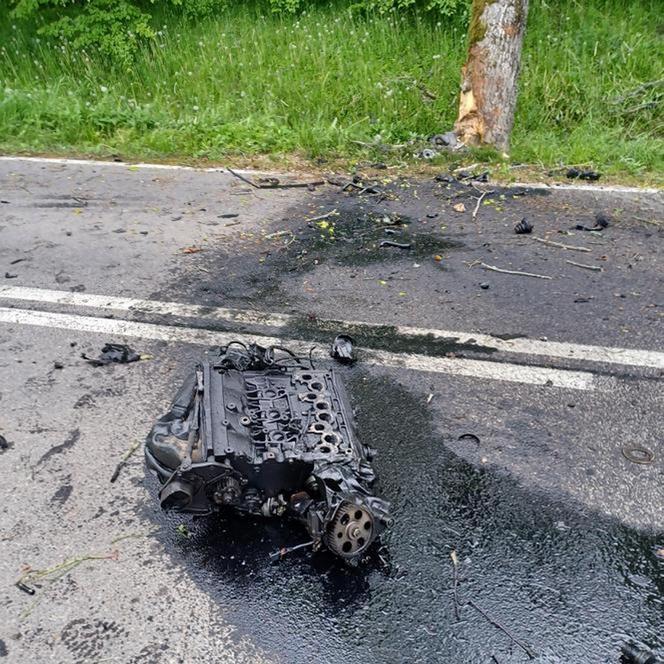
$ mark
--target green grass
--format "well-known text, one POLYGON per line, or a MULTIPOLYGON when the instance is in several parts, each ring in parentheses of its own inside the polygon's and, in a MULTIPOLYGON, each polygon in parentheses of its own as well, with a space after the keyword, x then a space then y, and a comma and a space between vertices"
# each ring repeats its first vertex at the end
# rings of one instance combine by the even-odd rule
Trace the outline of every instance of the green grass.
MULTIPOLYGON (((376 156, 378 151, 361 143, 404 144, 451 128, 456 115, 460 71, 465 49, 465 25, 418 15, 354 16, 333 1, 297 17, 276 17, 253 3, 227 10, 213 20, 192 24, 164 16, 157 41, 142 48, 131 71, 114 68, 100 56, 37 38, 33 27, 0 19, 0 148, 4 152, 32 151, 63 154, 120 155, 127 158, 223 161, 260 155, 297 155, 306 159, 350 160, 376 156)), ((658 0, 629 3, 616 0, 533 0, 524 50, 520 94, 513 135, 512 161, 554 166, 562 164, 589 164, 609 174, 653 177, 664 170, 663 86, 652 86, 628 96, 644 82, 663 79, 664 22, 658 0)), ((416 148, 409 146, 380 156, 383 161, 408 162, 416 148)))

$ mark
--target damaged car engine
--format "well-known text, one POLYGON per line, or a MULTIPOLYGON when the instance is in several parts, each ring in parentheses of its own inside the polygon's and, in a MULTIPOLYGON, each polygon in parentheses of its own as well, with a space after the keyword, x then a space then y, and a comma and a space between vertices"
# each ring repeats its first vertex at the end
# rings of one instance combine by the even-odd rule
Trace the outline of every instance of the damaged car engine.
POLYGON ((256 346, 233 342, 208 355, 182 385, 169 411, 156 422, 148 437, 145 450, 147 466, 156 473, 162 486, 159 495, 162 508, 198 514, 228 509, 255 516, 296 518, 311 535, 314 550, 325 547, 349 564, 357 564, 384 528, 390 525, 389 504, 371 492, 376 476, 370 464, 374 451, 360 442, 355 432, 352 411, 344 387, 332 369, 317 369, 285 348, 256 346))

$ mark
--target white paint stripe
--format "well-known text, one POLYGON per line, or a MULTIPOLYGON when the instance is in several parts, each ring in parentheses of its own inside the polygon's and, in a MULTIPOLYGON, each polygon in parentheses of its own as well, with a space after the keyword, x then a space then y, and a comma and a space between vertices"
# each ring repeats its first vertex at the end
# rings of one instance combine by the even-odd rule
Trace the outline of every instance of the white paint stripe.
MULTIPOLYGON (((195 167, 173 164, 145 163, 141 162, 135 163, 85 159, 34 157, 4 156, 0 155, 0 161, 15 162, 27 162, 53 164, 59 165, 88 166, 103 167, 108 166, 129 169, 148 169, 216 173, 229 173, 226 167, 195 167)), ((243 174, 268 175, 277 175, 286 177, 292 174, 270 171, 262 171, 251 169, 245 169, 233 168, 235 172, 243 174)))
MULTIPOLYGON (((595 376, 590 372, 562 370, 485 361, 453 358, 434 358, 412 354, 401 354, 365 349, 362 353, 362 361, 369 364, 427 372, 447 374, 536 385, 547 385, 563 388, 590 391, 615 389, 617 383, 614 379, 595 376)), ((284 344, 283 340, 273 337, 223 333, 210 330, 179 327, 57 313, 16 309, 0 308, 0 323, 63 329, 102 334, 117 337, 134 337, 211 346, 225 344, 235 339, 247 342, 253 341, 264 346, 284 344)), ((289 347, 305 354, 312 344, 302 341, 287 340, 289 347)))
MULTIPOLYGON (((228 172, 225 167, 210 167, 204 168, 173 164, 135 163, 85 159, 14 156, 8 155, 4 156, 0 155, 0 161, 27 162, 68 165, 76 165, 107 166, 125 168, 175 170, 201 172, 228 172)), ((664 190, 656 188, 642 187, 632 187, 616 185, 568 184, 567 183, 555 184, 537 182, 535 183, 505 183, 500 186, 511 187, 524 187, 554 190, 591 191, 597 192, 618 193, 655 194, 660 193, 664 190)), ((289 176, 288 173, 262 171, 251 169, 233 169, 237 172, 244 174, 273 175, 289 176)))
MULTIPOLYGON (((174 302, 168 302, 25 287, 0 286, 0 299, 6 299, 98 308, 103 309, 202 318, 208 320, 261 325, 282 328, 295 321, 296 317, 284 314, 268 313, 217 307, 213 308, 174 302)), ((454 339, 463 344, 473 343, 503 352, 631 366, 664 369, 664 353, 655 351, 586 345, 561 342, 526 339, 503 340, 491 335, 406 326, 396 326, 397 335, 414 337, 430 337, 440 339, 454 339)), ((379 327, 378 324, 350 321, 328 321, 318 320, 319 324, 332 329, 339 324, 379 327)))

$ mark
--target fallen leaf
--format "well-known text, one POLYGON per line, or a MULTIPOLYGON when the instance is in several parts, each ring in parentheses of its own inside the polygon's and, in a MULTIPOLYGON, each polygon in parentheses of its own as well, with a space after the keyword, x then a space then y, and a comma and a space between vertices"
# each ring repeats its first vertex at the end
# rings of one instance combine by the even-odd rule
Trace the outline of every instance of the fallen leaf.
POLYGON ((454 210, 461 213, 466 211, 466 207, 465 207, 464 203, 458 203, 453 206, 454 210))
POLYGON ((438 262, 442 261, 442 256, 440 255, 435 255, 434 258, 435 261, 438 262))
POLYGON ((182 251, 183 253, 188 254, 192 254, 197 253, 203 251, 203 249, 194 245, 191 245, 193 246, 185 247, 182 251))

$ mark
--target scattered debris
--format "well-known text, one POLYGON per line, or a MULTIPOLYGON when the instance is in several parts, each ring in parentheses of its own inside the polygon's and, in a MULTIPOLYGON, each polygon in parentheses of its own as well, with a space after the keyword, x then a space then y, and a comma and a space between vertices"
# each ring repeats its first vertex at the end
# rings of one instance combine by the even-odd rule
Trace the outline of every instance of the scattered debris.
POLYGON ((656 558, 661 561, 664 561, 664 546, 656 546, 653 548, 653 552, 656 558))
POLYGON ((597 213, 595 216, 595 224, 593 227, 589 227, 582 224, 577 224, 574 228, 575 230, 592 232, 590 231, 601 231, 605 229, 609 226, 609 218, 605 214, 601 213, 597 213))
POLYGON ((569 260, 564 261, 571 265, 590 270, 594 271, 603 272, 603 267, 599 266, 584 264, 569 260))
POLYGON ((175 529, 176 533, 181 537, 188 539, 191 535, 191 534, 188 527, 185 523, 180 523, 175 529))
POLYGON ((123 364, 135 362, 141 359, 141 355, 126 345, 120 344, 107 343, 103 347, 99 358, 88 358, 85 353, 81 354, 82 358, 94 366, 104 366, 113 363, 119 363, 123 364))
POLYGON ((191 254, 198 253, 203 251, 203 248, 194 245, 190 246, 189 246, 182 249, 182 253, 187 254, 191 254))
POLYGON ((488 192, 483 192, 477 199, 477 201, 476 205, 472 214, 472 219, 475 220, 479 210, 482 200, 488 195, 494 193, 493 191, 486 191, 488 192))
POLYGON ((433 149, 425 148, 415 155, 415 156, 425 160, 429 160, 433 159, 438 155, 438 151, 433 149))
POLYGON ((601 174, 595 171, 589 170, 585 170, 572 167, 567 170, 566 175, 567 179, 578 179, 590 181, 595 181, 600 180, 601 174))
POLYGON ((598 212, 595 216, 596 225, 597 227, 606 228, 610 225, 610 219, 607 215, 602 212, 598 212))
POLYGON ((464 203, 461 202, 456 204, 453 207, 454 210, 460 213, 462 213, 466 211, 466 207, 465 207, 464 203))
POLYGON ((54 369, 59 370, 60 370, 64 369, 64 365, 62 362, 58 361, 54 361, 54 369))
POLYGON ((461 182, 468 180, 483 183, 487 183, 489 179, 489 171, 478 172, 467 170, 456 170, 456 180, 461 182))
POLYGON ((480 441, 479 437, 474 434, 468 433, 466 433, 459 436, 458 440, 462 441, 465 440, 470 441, 475 443, 479 446, 480 445, 480 441))
POLYGON ((386 247, 394 247, 402 249, 411 249, 413 243, 402 243, 390 240, 381 240, 379 247, 381 248, 386 247))
POLYGON ((17 278, 18 276, 17 274, 13 274, 8 272, 5 272, 5 275, 4 275, 6 279, 10 279, 17 278))
POLYGON ((7 441, 7 440, 1 433, 0 436, 0 453, 4 452, 14 446, 13 445, 13 444, 7 441))
POLYGON ((522 271, 518 271, 508 270, 500 268, 481 262, 480 265, 485 269, 499 273, 515 275, 520 276, 524 276, 549 280, 553 277, 535 273, 531 273, 522 271))
POLYGON ((430 137, 428 142, 437 147, 441 147, 456 150, 465 146, 459 140, 456 134, 452 131, 441 134, 437 134, 430 137))
POLYGON ((621 647, 622 660, 628 664, 658 664, 659 661, 655 654, 649 650, 634 643, 624 643, 621 647))
POLYGON ((52 582, 67 574, 82 563, 101 560, 112 560, 117 561, 118 557, 118 551, 113 551, 108 554, 90 554, 73 557, 66 560, 52 567, 44 569, 34 569, 29 566, 25 566, 22 575, 15 583, 16 587, 30 595, 34 595, 36 591, 33 586, 42 582, 52 582))
POLYGON ((332 216, 338 214, 337 209, 335 208, 329 212, 310 218, 305 221, 309 222, 313 222, 327 219, 332 216))
POLYGON ((14 265, 27 260, 26 258, 20 258, 10 261, 10 265, 14 265))
POLYGON ((217 215, 218 218, 225 219, 231 219, 239 217, 239 213, 225 213, 217 215))
POLYGON ((450 554, 451 559, 453 564, 453 595, 455 614, 456 620, 460 621, 460 616, 458 594, 458 558, 456 552, 456 550, 452 550, 450 554))
POLYGON ((524 217, 521 221, 514 226, 514 232, 517 234, 528 234, 532 233, 533 225, 524 217))
POLYGON ((441 262, 443 259, 443 257, 442 256, 437 254, 437 255, 434 256, 434 260, 437 262, 441 262))
POLYGON ((269 554, 269 557, 272 562, 280 561, 284 556, 288 554, 306 547, 313 546, 315 543, 314 540, 290 547, 282 547, 276 551, 269 554))
POLYGON ((332 370, 316 370, 310 361, 283 347, 265 347, 235 341, 218 349, 195 367, 178 392, 169 411, 156 422, 145 443, 146 466, 156 473, 162 485, 159 495, 162 508, 199 514, 230 507, 242 514, 291 517, 299 521, 311 535, 313 551, 324 547, 349 564, 357 565, 382 531, 392 523, 387 502, 371 493, 375 475, 369 463, 376 452, 360 442, 355 432, 352 409, 338 378, 332 370), (223 409, 224 419, 213 415, 223 409))
POLYGON ((139 447, 141 443, 136 441, 123 455, 120 461, 117 465, 110 479, 110 482, 113 483, 118 479, 120 473, 123 468, 127 463, 128 459, 132 456, 139 447))
POLYGON ((282 183, 277 177, 265 177, 259 178, 255 181, 227 167, 230 174, 246 183, 254 188, 261 189, 288 188, 310 188, 325 184, 325 181, 321 180, 317 180, 309 182, 296 182, 282 183))
POLYGON ((354 348, 353 350, 354 341, 349 335, 339 334, 334 340, 330 352, 331 357, 344 364, 350 364, 354 362, 355 358, 353 354, 354 348))
POLYGON ((482 282, 479 284, 481 289, 486 290, 490 288, 490 284, 487 282, 482 282))
POLYGON ((533 237, 533 241, 534 240, 543 244, 568 250, 583 252, 587 253, 592 252, 590 248, 580 246, 570 245, 542 238, 533 237))
POLYGON ((429 404, 432 400, 434 396, 434 394, 432 393, 430 393, 427 398, 426 403, 429 404))
POLYGON ((628 460, 633 463, 645 465, 651 464, 655 458, 655 453, 645 447, 630 445, 622 446, 622 455, 628 460))
POLYGON ((512 641, 514 643, 522 649, 531 660, 535 659, 536 656, 529 647, 518 639, 500 623, 494 618, 493 618, 473 600, 471 598, 467 603, 480 613, 488 622, 496 627, 509 637, 512 641))
POLYGON ((266 239, 274 239, 288 235, 293 235, 293 231, 286 229, 284 229, 267 234, 263 237, 266 239))

